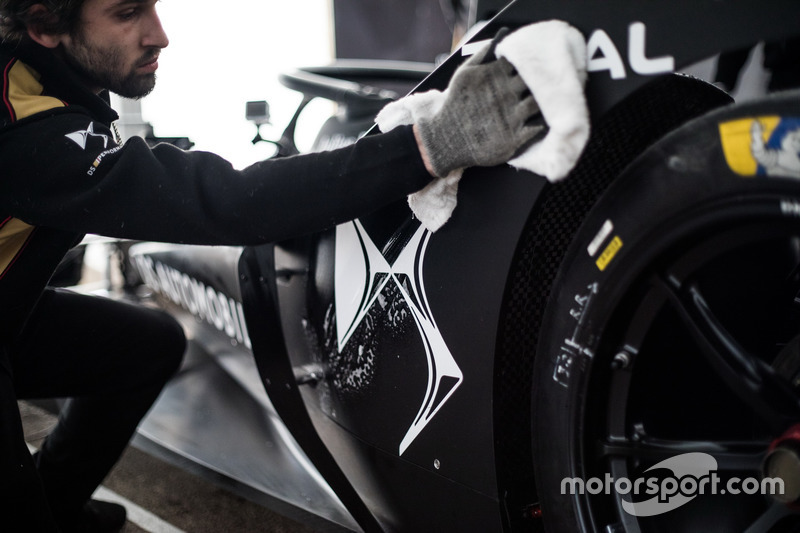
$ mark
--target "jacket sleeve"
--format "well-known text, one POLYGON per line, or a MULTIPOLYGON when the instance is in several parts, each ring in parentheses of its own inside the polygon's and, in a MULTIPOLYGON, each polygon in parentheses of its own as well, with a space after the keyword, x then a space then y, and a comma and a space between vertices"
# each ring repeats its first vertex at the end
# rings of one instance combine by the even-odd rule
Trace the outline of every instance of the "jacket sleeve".
POLYGON ((124 238, 184 243, 242 245, 269 242, 320 230, 366 214, 424 187, 432 178, 425 170, 410 127, 398 128, 388 133, 365 137, 353 145, 338 150, 264 161, 237 171, 226 160, 208 152, 186 152, 166 144, 151 148, 140 138, 131 138, 122 147, 114 144, 111 133, 105 126, 73 111, 19 123, 0 136, 0 157, 4 162, 0 185, 0 209, 30 224, 124 238))

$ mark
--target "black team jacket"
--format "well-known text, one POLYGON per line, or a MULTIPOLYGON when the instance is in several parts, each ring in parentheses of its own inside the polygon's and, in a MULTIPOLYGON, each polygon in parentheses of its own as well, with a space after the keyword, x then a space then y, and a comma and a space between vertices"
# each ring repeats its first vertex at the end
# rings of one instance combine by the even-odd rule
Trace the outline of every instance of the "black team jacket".
POLYGON ((47 49, 35 44, 0 43, 2 98, 0 105, 0 348, 15 336, 64 254, 88 233, 140 240, 216 245, 244 245, 270 242, 323 229, 360 216, 424 187, 432 178, 425 169, 409 126, 383 134, 365 137, 356 144, 336 151, 263 161, 240 171, 221 158, 206 152, 187 152, 166 144, 151 148, 139 137, 118 145, 109 127, 117 116, 104 99, 83 88, 69 69, 47 49))

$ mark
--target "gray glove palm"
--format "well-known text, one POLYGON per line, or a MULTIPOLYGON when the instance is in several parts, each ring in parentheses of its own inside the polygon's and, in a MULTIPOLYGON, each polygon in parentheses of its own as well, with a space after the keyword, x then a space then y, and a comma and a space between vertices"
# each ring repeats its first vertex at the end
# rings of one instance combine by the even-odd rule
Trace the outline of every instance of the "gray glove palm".
POLYGON ((540 115, 538 105, 525 84, 512 65, 505 58, 495 58, 493 53, 497 38, 458 68, 450 81, 442 107, 432 118, 420 119, 417 125, 420 140, 427 154, 430 166, 437 176, 445 178, 452 170, 474 166, 494 166, 508 161, 538 133, 544 128, 542 120, 534 121, 530 120, 540 115))

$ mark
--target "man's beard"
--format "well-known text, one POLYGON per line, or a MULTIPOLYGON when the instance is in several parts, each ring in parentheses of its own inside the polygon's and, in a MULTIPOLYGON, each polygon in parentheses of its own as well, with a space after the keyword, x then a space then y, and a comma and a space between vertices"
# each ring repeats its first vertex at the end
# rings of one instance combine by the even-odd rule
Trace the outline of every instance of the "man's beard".
POLYGON ((158 50, 154 49, 146 53, 136 62, 128 73, 122 71, 123 55, 119 48, 100 48, 88 42, 83 35, 77 35, 74 39, 75 46, 70 50, 64 49, 64 59, 85 81, 92 88, 106 89, 123 97, 137 99, 144 97, 152 91, 155 85, 156 79, 155 73, 139 74, 135 72, 136 67, 153 60, 158 54, 158 50))

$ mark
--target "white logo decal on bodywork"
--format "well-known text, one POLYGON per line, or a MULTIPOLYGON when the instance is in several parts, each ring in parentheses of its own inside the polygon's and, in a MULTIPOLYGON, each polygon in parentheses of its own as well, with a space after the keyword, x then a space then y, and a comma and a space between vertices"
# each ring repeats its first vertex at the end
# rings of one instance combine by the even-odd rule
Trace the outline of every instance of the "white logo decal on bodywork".
MULTIPOLYGON (((660 74, 674 71, 675 65, 675 60, 673 56, 667 55, 655 58, 648 58, 645 53, 646 43, 646 25, 641 22, 632 22, 628 28, 628 61, 631 68, 635 73, 642 75, 649 75, 660 74)), ((617 47, 607 33, 601 29, 596 29, 587 40, 587 55, 588 59, 587 72, 608 71, 612 79, 625 79, 627 75, 624 62, 617 47)))
POLYGON ((427 388, 418 413, 399 446, 400 456, 423 430, 463 381, 463 374, 456 363, 437 326, 428 303, 423 280, 423 269, 425 254, 431 233, 420 226, 391 266, 372 241, 359 221, 337 226, 336 237, 335 270, 335 302, 336 308, 338 348, 341 352, 379 297, 382 287, 391 282, 395 283, 411 312, 424 344, 428 367, 428 377, 427 388), (397 278, 402 275, 407 276, 409 282, 406 286, 397 278))

